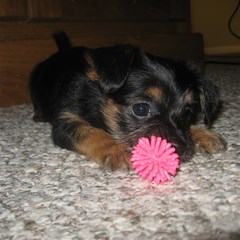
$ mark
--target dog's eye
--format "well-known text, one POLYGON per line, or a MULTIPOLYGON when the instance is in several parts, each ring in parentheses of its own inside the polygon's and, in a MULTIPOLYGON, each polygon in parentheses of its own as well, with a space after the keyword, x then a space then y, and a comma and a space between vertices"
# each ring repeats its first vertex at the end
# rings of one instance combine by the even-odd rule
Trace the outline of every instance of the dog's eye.
POLYGON ((139 117, 143 117, 148 116, 148 115, 150 112, 150 108, 149 104, 145 103, 141 103, 133 105, 133 111, 135 115, 139 117))

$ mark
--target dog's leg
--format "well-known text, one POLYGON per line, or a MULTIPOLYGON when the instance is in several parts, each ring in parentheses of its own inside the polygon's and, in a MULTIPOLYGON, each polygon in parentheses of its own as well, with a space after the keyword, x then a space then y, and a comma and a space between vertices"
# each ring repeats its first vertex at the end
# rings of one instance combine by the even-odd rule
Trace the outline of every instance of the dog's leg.
POLYGON ((225 149, 226 151, 226 143, 224 139, 218 134, 214 132, 207 129, 201 128, 194 126, 192 126, 191 129, 191 133, 192 139, 194 143, 195 147, 195 151, 198 152, 210 154, 214 154, 216 153, 223 152, 225 149))
POLYGON ((106 168, 113 170, 118 169, 130 169, 130 154, 127 150, 127 145, 120 143, 116 142, 108 133, 100 129, 93 127, 87 122, 77 115, 69 112, 62 113, 57 122, 53 123, 53 139, 55 144, 63 148, 75 151, 79 153, 84 155, 90 159, 96 161, 101 167, 106 168))

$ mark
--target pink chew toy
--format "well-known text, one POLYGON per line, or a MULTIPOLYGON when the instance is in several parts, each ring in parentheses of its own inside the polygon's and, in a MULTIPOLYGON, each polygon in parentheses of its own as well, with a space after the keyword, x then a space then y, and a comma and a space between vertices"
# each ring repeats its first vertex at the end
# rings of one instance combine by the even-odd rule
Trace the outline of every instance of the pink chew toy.
POLYGON ((145 138, 143 137, 138 140, 138 144, 134 148, 132 152, 131 162, 133 167, 138 174, 140 176, 144 179, 146 179, 150 182, 154 181, 157 185, 162 182, 171 181, 171 176, 168 174, 176 175, 176 171, 179 166, 179 156, 175 153, 175 148, 171 147, 173 146, 165 140, 160 137, 151 136, 151 139, 145 138))

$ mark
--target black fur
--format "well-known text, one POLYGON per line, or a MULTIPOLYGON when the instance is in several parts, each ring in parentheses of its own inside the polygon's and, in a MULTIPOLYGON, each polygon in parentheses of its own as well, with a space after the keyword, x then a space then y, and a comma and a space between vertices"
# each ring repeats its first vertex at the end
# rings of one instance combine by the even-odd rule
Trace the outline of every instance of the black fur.
POLYGON ((53 127, 52 135, 55 144, 61 147, 74 150, 73 145, 80 139, 76 137, 76 130, 82 123, 76 122, 69 123, 60 117, 62 112, 70 112, 78 116, 92 126, 105 131, 120 143, 125 143, 131 147, 135 144, 138 138, 143 136, 158 135, 173 143, 183 161, 187 160, 192 156, 193 150, 190 128, 199 112, 203 113, 206 124, 210 122, 216 111, 218 104, 218 92, 216 86, 199 73, 191 64, 161 58, 145 53, 138 48, 130 45, 123 45, 92 49, 81 47, 72 47, 70 42, 64 33, 54 35, 59 51, 51 56, 36 67, 31 75, 30 88, 36 116, 40 119, 51 123, 53 127), (117 110, 113 120, 119 128, 110 126, 105 110, 110 99, 117 110), (162 93, 161 99, 154 99, 145 92, 151 87, 160 89, 162 93), (150 112, 145 116, 137 116, 133 110, 144 111, 146 106, 150 108, 150 112), (90 79, 88 75, 89 70, 95 71, 99 79, 90 79), (185 101, 188 93, 192 93, 192 99, 185 101))

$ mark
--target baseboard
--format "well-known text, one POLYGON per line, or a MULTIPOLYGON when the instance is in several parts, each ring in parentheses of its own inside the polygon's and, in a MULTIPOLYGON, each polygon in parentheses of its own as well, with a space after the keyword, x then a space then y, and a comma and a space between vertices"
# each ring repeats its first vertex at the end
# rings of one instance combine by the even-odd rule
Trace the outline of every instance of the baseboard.
POLYGON ((226 46, 210 47, 204 47, 204 51, 205 55, 233 55, 237 54, 235 55, 240 55, 240 45, 229 45, 231 46, 226 46))

